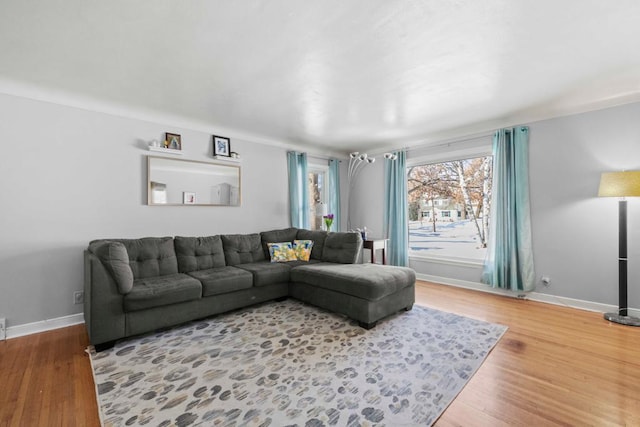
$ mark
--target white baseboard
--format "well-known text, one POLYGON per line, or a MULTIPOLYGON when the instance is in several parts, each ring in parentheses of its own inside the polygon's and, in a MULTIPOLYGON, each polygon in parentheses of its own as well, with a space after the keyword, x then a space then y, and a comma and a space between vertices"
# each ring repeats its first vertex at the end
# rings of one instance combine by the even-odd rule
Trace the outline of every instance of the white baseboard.
MULTIPOLYGON (((481 283, 461 280, 423 274, 416 274, 416 277, 421 280, 447 285, 489 293, 515 298, 523 299, 584 310, 603 313, 608 312, 618 312, 617 306, 553 295, 536 292, 522 292, 518 293, 511 291, 489 287, 488 285, 481 283)), ((640 309, 628 308, 629 315, 633 316, 640 317, 640 309)))
POLYGON ((15 338, 23 336, 47 331, 79 324, 84 323, 84 317, 83 312, 71 315, 25 324, 8 327, 6 337, 8 339, 15 338))
MULTIPOLYGON (((416 274, 417 279, 457 287, 515 298, 524 299, 551 304, 602 313, 609 312, 618 312, 617 306, 570 298, 534 292, 524 293, 517 293, 505 290, 492 288, 484 284, 480 283, 423 274, 416 274)), ((77 314, 20 325, 12 326, 7 328, 6 338, 9 339, 84 323, 84 316, 82 312, 77 314)), ((630 308, 628 313, 633 316, 640 317, 640 309, 630 308)))

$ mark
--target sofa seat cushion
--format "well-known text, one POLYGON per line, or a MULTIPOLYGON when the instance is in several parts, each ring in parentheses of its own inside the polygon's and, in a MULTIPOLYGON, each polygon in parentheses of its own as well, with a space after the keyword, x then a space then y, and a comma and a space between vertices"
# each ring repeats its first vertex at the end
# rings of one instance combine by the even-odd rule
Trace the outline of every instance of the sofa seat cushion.
POLYGON ((322 263, 322 261, 310 258, 309 261, 303 261, 299 260, 287 262, 286 265, 287 265, 292 268, 294 267, 307 265, 318 264, 322 263))
POLYGON ((320 263, 318 264, 296 267, 291 270, 291 280, 294 287, 296 282, 303 283, 372 301, 381 299, 415 283, 415 272, 411 268, 380 265, 376 264, 346 264, 320 263))
POLYGON ((222 294, 239 290, 250 288, 253 286, 253 275, 248 271, 230 266, 190 272, 189 275, 199 280, 202 284, 202 296, 205 297, 222 294))
POLYGON ((140 279, 135 280, 132 289, 128 294, 124 296, 124 311, 129 312, 194 300, 201 298, 202 294, 202 285, 197 279, 185 274, 178 273, 176 274, 140 279))
POLYGON ((289 282, 291 267, 288 263, 272 263, 268 261, 262 261, 260 262, 241 264, 237 265, 237 267, 250 272, 253 276, 253 282, 254 286, 263 286, 272 284, 289 282))

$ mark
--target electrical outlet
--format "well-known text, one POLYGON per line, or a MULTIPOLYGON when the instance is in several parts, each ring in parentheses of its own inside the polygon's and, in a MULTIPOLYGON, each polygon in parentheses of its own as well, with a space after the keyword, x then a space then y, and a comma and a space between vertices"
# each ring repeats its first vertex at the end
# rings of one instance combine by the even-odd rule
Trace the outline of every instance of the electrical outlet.
POLYGON ((6 318, 0 318, 0 341, 2 341, 6 339, 6 318))
POLYGON ((549 287, 551 282, 551 281, 550 277, 546 276, 542 276, 541 279, 542 284, 547 287, 549 287))
POLYGON ((75 291, 73 294, 73 300, 74 304, 82 304, 84 301, 84 292, 82 291, 75 291))

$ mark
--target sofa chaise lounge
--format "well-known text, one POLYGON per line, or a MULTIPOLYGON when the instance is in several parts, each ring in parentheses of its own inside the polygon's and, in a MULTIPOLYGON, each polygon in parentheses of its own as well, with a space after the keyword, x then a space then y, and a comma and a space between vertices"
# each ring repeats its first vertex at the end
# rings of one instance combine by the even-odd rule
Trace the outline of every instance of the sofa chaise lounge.
POLYGON ((105 239, 92 241, 85 252, 84 317, 91 344, 99 351, 113 345, 117 340, 267 301, 291 297, 350 317, 367 329, 374 327, 377 321, 398 311, 411 309, 415 299, 415 272, 410 268, 358 263, 363 242, 359 233, 331 233, 293 228, 250 234, 221 235, 202 237, 152 237, 136 239, 105 239), (313 243, 309 261, 271 262, 268 244, 310 239, 313 243))

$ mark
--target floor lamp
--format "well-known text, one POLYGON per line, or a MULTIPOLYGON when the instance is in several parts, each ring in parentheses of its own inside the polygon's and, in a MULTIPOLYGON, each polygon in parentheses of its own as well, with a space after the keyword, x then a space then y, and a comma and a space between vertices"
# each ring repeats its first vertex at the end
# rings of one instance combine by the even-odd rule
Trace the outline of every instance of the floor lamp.
POLYGON ((604 318, 609 321, 625 325, 634 326, 640 326, 640 318, 628 316, 627 288, 627 202, 624 197, 636 197, 640 196, 640 171, 626 171, 622 172, 612 172, 602 173, 600 183, 598 197, 620 197, 619 204, 619 289, 619 309, 617 313, 605 313, 604 318))

